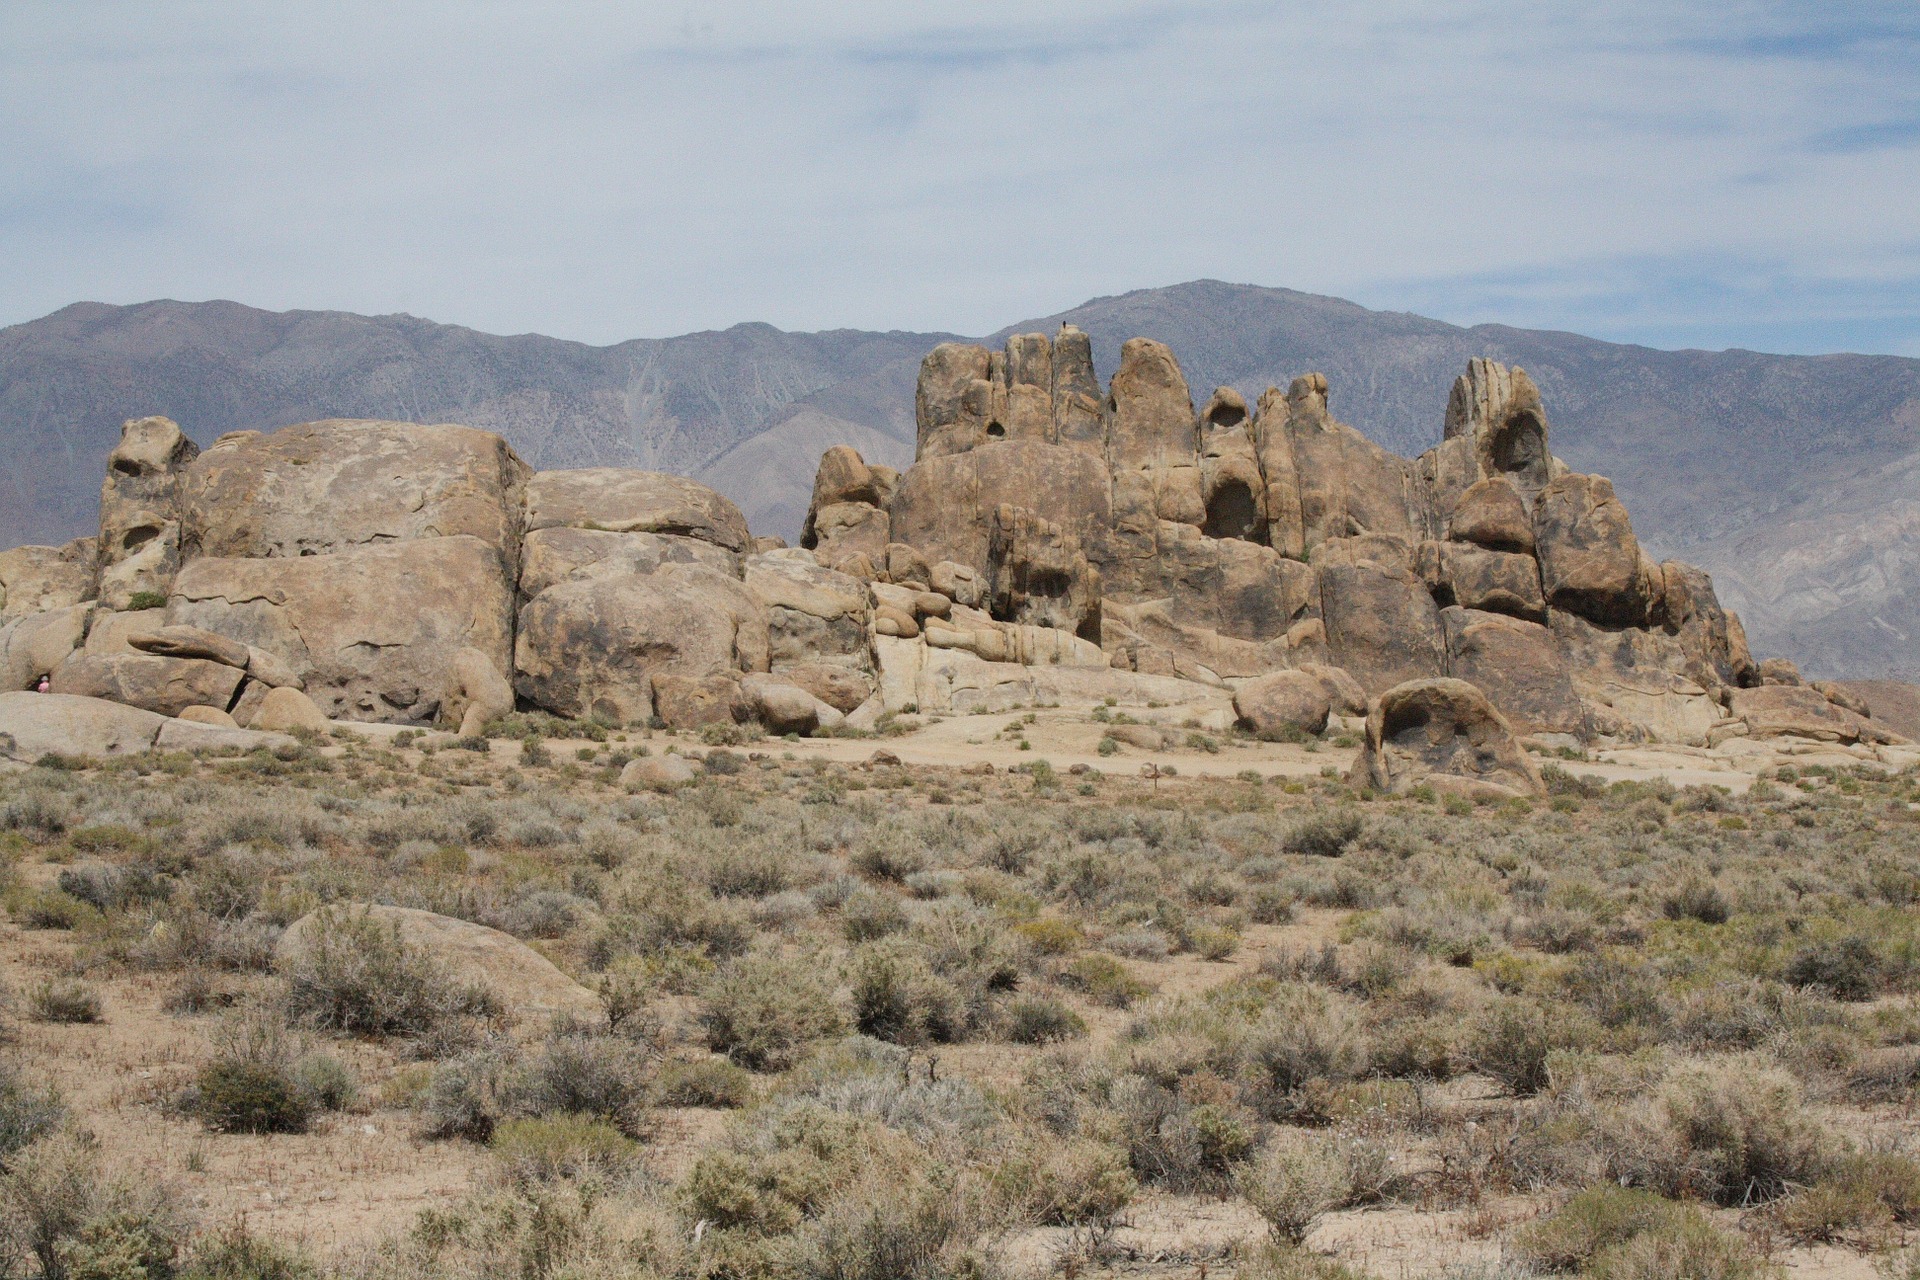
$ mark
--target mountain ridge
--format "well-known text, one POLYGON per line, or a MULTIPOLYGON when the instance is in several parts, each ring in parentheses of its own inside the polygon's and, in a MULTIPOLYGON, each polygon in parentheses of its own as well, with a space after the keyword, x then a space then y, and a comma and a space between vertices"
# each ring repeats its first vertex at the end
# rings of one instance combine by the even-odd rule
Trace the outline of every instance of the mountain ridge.
MULTIPOLYGON (((1920 622, 1920 502, 1903 482, 1920 471, 1920 360, 1890 356, 1674 351, 1491 323, 1467 327, 1297 291, 1204 280, 1095 298, 1064 311, 1010 325, 984 340, 1073 322, 1090 333, 1100 374, 1110 375, 1126 337, 1155 336, 1175 349, 1199 398, 1220 384, 1249 395, 1313 369, 1329 376, 1333 412, 1388 447, 1413 455, 1438 440, 1448 387, 1472 355, 1526 367, 1545 395, 1556 451, 1578 468, 1610 475, 1650 548, 1706 567, 1747 621, 1757 652, 1791 654, 1822 675, 1914 677, 1920 622)), ((719 330, 600 346, 536 334, 502 336, 412 316, 323 311, 266 312, 235 302, 159 301, 123 306, 81 302, 0 333, 0 546, 61 540, 88 531, 106 455, 124 418, 163 412, 203 444, 225 431, 338 416, 460 421, 501 432, 536 466, 626 465, 689 473, 740 501, 758 530, 793 534, 804 511, 818 449, 844 441, 895 465, 913 453, 912 387, 921 355, 953 334, 843 329, 797 334, 755 320, 719 330)))

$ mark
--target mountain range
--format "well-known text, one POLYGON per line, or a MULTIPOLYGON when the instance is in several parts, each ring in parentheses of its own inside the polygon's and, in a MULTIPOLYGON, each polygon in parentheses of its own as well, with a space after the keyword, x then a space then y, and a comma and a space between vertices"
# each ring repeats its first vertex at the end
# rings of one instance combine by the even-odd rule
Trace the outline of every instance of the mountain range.
MULTIPOLYGON (((1610 476, 1651 551, 1700 563, 1744 619, 1757 654, 1794 656, 1810 674, 1920 679, 1920 359, 1659 350, 1562 333, 1484 324, 1470 328, 1283 289, 1199 281, 1092 300, 1065 313, 1018 322, 983 340, 1074 323, 1091 334, 1099 371, 1110 374, 1126 337, 1153 336, 1173 346, 1199 399, 1221 384, 1249 395, 1313 369, 1329 376, 1333 411, 1388 447, 1413 455, 1438 440, 1450 383, 1473 355, 1523 366, 1543 389, 1555 451, 1576 468, 1610 476)), ((822 449, 852 443, 870 460, 904 466, 913 454, 913 386, 920 357, 953 334, 843 330, 793 334, 763 324, 599 347, 537 335, 498 336, 403 315, 262 311, 236 303, 159 301, 129 306, 83 303, 0 331, 0 545, 63 541, 93 529, 104 462, 125 417, 164 413, 204 445, 223 432, 341 416, 460 422, 501 432, 534 467, 632 465, 693 475, 739 501, 757 532, 796 533, 822 449)))

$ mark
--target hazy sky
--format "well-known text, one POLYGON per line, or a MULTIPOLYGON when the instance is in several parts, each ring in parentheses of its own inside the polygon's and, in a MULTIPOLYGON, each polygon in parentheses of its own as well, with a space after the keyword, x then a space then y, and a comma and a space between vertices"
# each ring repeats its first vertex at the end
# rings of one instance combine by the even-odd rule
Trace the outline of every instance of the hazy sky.
POLYGON ((1920 353, 1920 7, 1912 3, 1506 3, 1232 4, 917 2, 618 4, 217 4, 7 0, 0 21, 0 324, 32 318, 78 299, 231 298, 262 307, 402 311, 499 332, 535 331, 599 342, 764 320, 789 328, 991 329, 1107 294, 1205 276, 1322 292, 1453 320, 1557 327, 1656 344, 1920 353))

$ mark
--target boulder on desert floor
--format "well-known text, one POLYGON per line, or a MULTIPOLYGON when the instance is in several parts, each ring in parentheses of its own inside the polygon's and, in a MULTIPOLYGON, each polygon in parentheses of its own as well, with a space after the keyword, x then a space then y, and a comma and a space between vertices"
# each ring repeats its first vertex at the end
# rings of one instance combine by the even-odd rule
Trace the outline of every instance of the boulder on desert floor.
POLYGON ((1325 686, 1314 675, 1301 671, 1282 671, 1244 683, 1234 694, 1234 705, 1241 724, 1258 737, 1270 740, 1307 735, 1317 735, 1325 729, 1331 710, 1331 700, 1325 686))
POLYGON ((302 691, 288 687, 277 687, 269 690, 252 715, 249 727, 257 730, 287 732, 299 729, 325 733, 332 727, 323 711, 302 691))
POLYGON ((645 757, 631 761, 622 770, 619 781, 624 788, 633 789, 660 786, 670 786, 692 781, 696 775, 691 765, 677 754, 657 757, 645 757))
POLYGON ((274 968, 285 974, 310 952, 315 933, 337 919, 365 919, 392 931, 404 945, 416 948, 440 963, 454 981, 484 986, 497 997, 502 1008, 524 1022, 543 1024, 557 1014, 598 1021, 603 1011, 598 998, 532 949, 506 933, 482 925, 416 909, 379 905, 353 904, 322 909, 297 919, 285 931, 275 949, 274 968))
POLYGON ((172 657, 138 652, 102 655, 80 652, 62 663, 51 675, 51 690, 55 693, 110 700, 172 717, 188 706, 201 705, 228 708, 244 676, 240 669, 207 659, 172 657))
POLYGON ((81 604, 26 616, 0 626, 0 692, 32 689, 41 677, 50 675, 77 649, 88 634, 89 619, 96 611, 92 604, 81 604))
POLYGON ((1418 785, 1473 795, 1511 796, 1544 794, 1544 785, 1510 725, 1479 688, 1459 679, 1441 678, 1405 682, 1382 693, 1368 716, 1365 741, 1349 775, 1351 783, 1403 795, 1418 785))
POLYGON ((96 698, 28 692, 0 692, 0 757, 31 763, 48 754, 107 757, 140 753, 150 749, 166 719, 155 713, 96 698))
POLYGON ((1820 690, 1808 686, 1783 684, 1729 691, 1728 708, 1730 716, 1744 722, 1751 737, 1795 736, 1830 742, 1900 743, 1905 738, 1834 702, 1820 690))

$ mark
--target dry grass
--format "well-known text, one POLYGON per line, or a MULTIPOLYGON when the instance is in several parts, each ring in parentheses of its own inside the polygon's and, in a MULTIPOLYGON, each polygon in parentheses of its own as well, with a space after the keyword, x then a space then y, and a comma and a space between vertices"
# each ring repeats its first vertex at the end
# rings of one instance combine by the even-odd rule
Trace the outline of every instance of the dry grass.
MULTIPOLYGON (((8 934, 0 955, 20 1016, 0 1065, 0 1189, 12 1268, 45 1275, 394 1276, 987 1276, 1041 1271, 1360 1277, 1506 1265, 1610 1276, 1866 1273, 1920 1218, 1911 1099, 1920 1074, 1920 784, 1878 769, 1797 768, 1743 794, 1554 771, 1551 805, 1483 807, 1361 795, 1317 771, 1316 751, 1212 739, 1171 779, 1074 775, 1006 745, 1022 772, 855 765, 830 758, 862 744, 735 744, 683 788, 627 795, 613 760, 701 743, 607 733, 587 744, 542 721, 537 752, 335 741, 272 755, 25 770, 0 777, 8 934), (423 908, 509 931, 604 997, 605 1019, 548 1026, 500 1006, 351 911, 365 901, 423 908), (323 907, 333 914, 299 964, 273 971, 280 930, 323 907), (1280 779, 1223 772, 1251 752, 1292 752, 1303 767, 1280 779)), ((921 734, 995 736, 997 721, 930 723, 921 734)), ((1013 729, 1044 748, 1049 721, 1013 729)))

